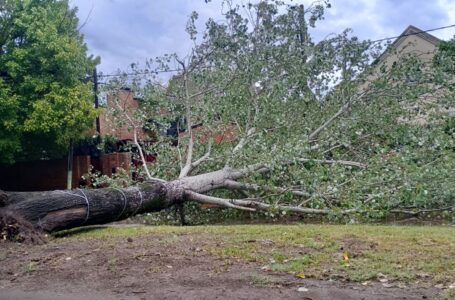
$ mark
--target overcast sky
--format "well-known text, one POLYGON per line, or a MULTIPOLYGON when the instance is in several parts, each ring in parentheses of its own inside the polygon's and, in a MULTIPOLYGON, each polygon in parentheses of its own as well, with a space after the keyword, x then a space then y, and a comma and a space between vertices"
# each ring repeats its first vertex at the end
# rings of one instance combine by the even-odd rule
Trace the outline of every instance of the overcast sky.
MULTIPOLYGON (((191 44, 185 32, 185 27, 188 17, 195 9, 199 14, 201 24, 210 17, 221 20, 221 0, 213 0, 207 5, 204 0, 70 0, 70 5, 79 7, 78 15, 81 23, 85 23, 82 29, 90 53, 101 57, 101 65, 97 68, 106 74, 114 72, 118 69, 124 70, 133 62, 143 63, 146 58, 153 58, 159 55, 176 52, 181 55, 187 54, 191 44)), ((413 25, 423 30, 455 24, 455 0, 331 0, 332 7, 325 14, 325 20, 319 23, 313 34, 317 39, 325 36, 330 33, 340 33, 346 28, 352 28, 355 34, 363 39, 377 39, 398 35, 409 25, 413 25)), ((455 27, 430 33, 442 39, 451 39, 455 34, 455 27)), ((294 3, 308 4, 313 1, 294 1, 294 3)))

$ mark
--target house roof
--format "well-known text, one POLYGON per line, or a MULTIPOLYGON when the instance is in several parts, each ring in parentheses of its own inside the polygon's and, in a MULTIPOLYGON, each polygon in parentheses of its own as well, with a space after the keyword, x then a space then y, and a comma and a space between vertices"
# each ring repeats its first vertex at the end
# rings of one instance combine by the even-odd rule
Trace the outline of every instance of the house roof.
POLYGON ((412 25, 409 25, 394 41, 393 43, 389 45, 388 49, 385 51, 381 54, 375 62, 378 61, 382 60, 385 56, 387 56, 389 51, 388 50, 389 49, 397 48, 400 44, 404 42, 408 36, 417 36, 422 39, 434 45, 438 45, 441 41, 440 39, 420 29, 412 25))
POLYGON ((403 41, 406 36, 415 35, 435 45, 436 45, 442 41, 438 38, 412 25, 409 25, 404 31, 392 44, 392 46, 397 46, 403 41))

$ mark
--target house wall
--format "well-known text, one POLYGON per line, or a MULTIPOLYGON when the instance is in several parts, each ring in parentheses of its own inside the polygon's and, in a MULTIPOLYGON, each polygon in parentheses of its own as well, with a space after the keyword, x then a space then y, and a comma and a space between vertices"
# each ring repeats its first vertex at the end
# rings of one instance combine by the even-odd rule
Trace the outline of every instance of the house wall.
POLYGON ((437 49, 437 46, 433 43, 417 35, 410 35, 398 39, 394 44, 395 51, 391 52, 387 52, 381 59, 382 61, 381 65, 385 65, 389 68, 391 68, 394 62, 398 61, 400 57, 411 54, 416 56, 423 62, 427 63, 431 63, 432 60, 437 49))
MULTIPOLYGON (((377 73, 373 74, 366 83, 360 86, 361 91, 368 89, 369 83, 383 75, 380 70, 384 66, 389 70, 392 68, 394 63, 399 61, 403 57, 410 55, 414 55, 422 62, 429 67, 438 48, 437 45, 440 41, 436 38, 426 33, 424 34, 418 34, 399 37, 390 47, 394 51, 386 51, 379 59, 380 61, 377 66, 377 73)), ((399 122, 417 125, 424 125, 429 123, 431 114, 455 114, 455 107, 448 107, 439 105, 436 103, 442 91, 435 93, 421 95, 416 102, 406 108, 409 112, 408 116, 399 118, 399 122)), ((419 29, 410 26, 403 34, 409 34, 419 32, 419 29)))
POLYGON ((382 68, 386 67, 386 70, 390 70, 396 61, 397 62, 402 58, 408 55, 416 55, 423 63, 431 63, 437 48, 435 44, 417 35, 411 35, 399 38, 377 59, 379 60, 372 74, 368 78, 364 84, 360 85, 360 90, 367 90, 372 81, 373 81, 383 76, 382 68))
MULTIPOLYGON (((102 112, 99 117, 100 123, 100 136, 110 135, 116 137, 120 140, 134 140, 133 132, 127 118, 122 114, 126 114, 130 117, 133 117, 135 112, 139 107, 139 102, 134 99, 134 92, 128 89, 120 89, 117 95, 109 95, 107 98, 107 107, 102 112), (117 116, 112 115, 113 110, 117 110, 117 116)), ((138 139, 144 139, 145 133, 141 128, 137 130, 138 139)))
MULTIPOLYGON (((223 128, 218 130, 210 130, 203 126, 197 127, 192 129, 193 135, 194 137, 199 143, 204 144, 208 142, 208 140, 213 139, 214 144, 218 145, 224 142, 231 142, 237 139, 239 134, 238 133, 238 129, 233 125, 228 125, 223 128)), ((187 138, 188 132, 179 132, 179 139, 187 138)))

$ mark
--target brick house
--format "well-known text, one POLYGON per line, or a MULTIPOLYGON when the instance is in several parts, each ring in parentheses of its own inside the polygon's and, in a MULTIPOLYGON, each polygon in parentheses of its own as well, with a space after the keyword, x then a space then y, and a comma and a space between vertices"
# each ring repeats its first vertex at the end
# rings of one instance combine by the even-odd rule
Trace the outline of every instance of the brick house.
MULTIPOLYGON (((388 49, 382 53, 375 63, 378 70, 384 67, 389 70, 402 58, 413 54, 426 67, 431 65, 435 55, 438 50, 438 46, 441 40, 434 36, 414 26, 410 25, 395 39, 393 43, 389 45, 388 49)), ((400 118, 400 122, 418 125, 424 125, 430 123, 430 115, 435 113, 438 114, 444 114, 455 115, 455 106, 443 106, 436 103, 439 95, 435 93, 421 95, 419 98, 412 106, 406 107, 410 113, 408 118, 400 118)), ((372 76, 372 80, 382 75, 378 74, 372 76)), ((369 84, 366 83, 359 88, 364 88, 369 84)))

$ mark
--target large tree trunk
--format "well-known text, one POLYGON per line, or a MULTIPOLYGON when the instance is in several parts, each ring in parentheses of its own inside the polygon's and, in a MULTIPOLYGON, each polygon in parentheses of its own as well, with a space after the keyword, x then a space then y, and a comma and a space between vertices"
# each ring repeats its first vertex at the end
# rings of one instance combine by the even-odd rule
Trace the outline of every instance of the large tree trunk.
POLYGON ((4 206, 1 210, 7 211, 31 223, 35 226, 46 231, 53 231, 94 224, 102 224, 124 219, 138 213, 158 211, 173 205, 177 200, 171 191, 169 183, 155 182, 148 182, 135 187, 120 189, 113 188, 95 189, 60 190, 41 192, 5 192, 2 197, 4 206))

